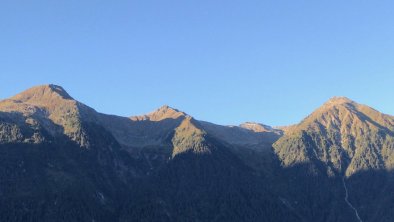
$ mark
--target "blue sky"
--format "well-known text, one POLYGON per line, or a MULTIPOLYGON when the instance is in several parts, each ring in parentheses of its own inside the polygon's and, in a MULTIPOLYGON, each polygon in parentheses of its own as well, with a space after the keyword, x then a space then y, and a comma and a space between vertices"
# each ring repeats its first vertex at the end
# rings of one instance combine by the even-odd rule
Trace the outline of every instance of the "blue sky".
POLYGON ((166 104, 184 111, 197 118, 221 124, 236 124, 246 121, 254 121, 274 125, 286 125, 298 122, 332 96, 346 96, 361 103, 367 104, 385 113, 394 114, 394 17, 392 1, 293 1, 228 1, 183 0, 177 1, 128 0, 106 1, 93 0, 35 1, 1 0, 0 8, 0 98, 8 97, 34 85, 49 83, 61 85, 74 97, 101 112, 127 116, 145 113, 166 104))

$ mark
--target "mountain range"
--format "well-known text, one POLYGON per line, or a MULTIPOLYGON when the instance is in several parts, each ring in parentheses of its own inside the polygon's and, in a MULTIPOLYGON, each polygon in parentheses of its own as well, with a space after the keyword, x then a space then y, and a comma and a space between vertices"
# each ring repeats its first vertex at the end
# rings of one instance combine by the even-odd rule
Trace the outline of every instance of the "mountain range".
POLYGON ((345 97, 333 97, 296 125, 276 128, 258 123, 249 122, 236 126, 224 126, 196 119, 183 112, 165 105, 147 115, 126 117, 100 113, 70 96, 62 87, 54 85, 44 85, 31 88, 8 99, 0 100, 0 221, 241 221, 311 221, 315 222, 348 221, 394 221, 394 116, 383 114, 372 108, 355 102, 345 97))

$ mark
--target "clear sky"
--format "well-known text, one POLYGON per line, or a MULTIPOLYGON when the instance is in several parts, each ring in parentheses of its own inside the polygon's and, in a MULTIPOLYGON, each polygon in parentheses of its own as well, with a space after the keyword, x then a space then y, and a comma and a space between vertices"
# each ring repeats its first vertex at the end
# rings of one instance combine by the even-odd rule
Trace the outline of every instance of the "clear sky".
POLYGON ((166 104, 186 112, 196 118, 222 124, 236 124, 246 121, 254 121, 274 125, 286 125, 298 122, 332 96, 345 96, 389 114, 394 114, 394 1, 376 1, 350 0, 342 1, 293 0, 283 1, 181 0, 102 1, 98 0, 25 0, 0 0, 0 98, 8 97, 34 85, 50 83, 61 85, 75 98, 101 112, 127 116, 146 113, 166 104))

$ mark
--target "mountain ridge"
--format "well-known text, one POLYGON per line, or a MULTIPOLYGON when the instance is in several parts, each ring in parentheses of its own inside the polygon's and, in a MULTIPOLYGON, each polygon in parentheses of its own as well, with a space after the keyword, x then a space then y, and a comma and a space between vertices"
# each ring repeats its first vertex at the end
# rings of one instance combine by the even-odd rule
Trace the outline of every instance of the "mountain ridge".
POLYGON ((199 120, 181 111, 166 105, 144 115, 125 117, 100 113, 74 99, 62 87, 50 84, 32 88, 0 102, 0 174, 4 179, 0 181, 0 220, 9 221, 37 220, 46 221, 222 221, 359 221, 391 221, 394 195, 394 117, 344 97, 331 98, 298 123, 291 126, 277 128, 254 122, 243 123, 238 126, 225 126, 199 120))

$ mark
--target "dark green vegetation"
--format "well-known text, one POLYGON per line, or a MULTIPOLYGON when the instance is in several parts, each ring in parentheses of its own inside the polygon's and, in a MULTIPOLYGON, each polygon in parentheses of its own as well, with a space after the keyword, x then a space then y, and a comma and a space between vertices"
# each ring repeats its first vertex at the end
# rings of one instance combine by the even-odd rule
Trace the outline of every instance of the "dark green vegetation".
POLYGON ((102 114, 76 101, 59 86, 47 85, 32 88, 7 100, 0 101, 0 221, 293 221, 394 221, 394 178, 392 172, 394 165, 394 117, 382 114, 377 111, 344 98, 333 98, 306 118, 300 124, 279 130, 261 124, 247 123, 237 126, 222 126, 197 120, 178 110, 165 106, 150 114, 128 118, 102 114), (345 199, 345 187, 348 192, 347 203, 345 199))

